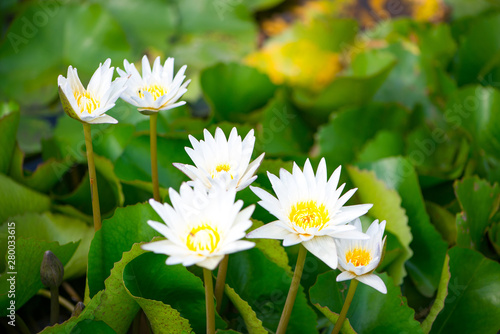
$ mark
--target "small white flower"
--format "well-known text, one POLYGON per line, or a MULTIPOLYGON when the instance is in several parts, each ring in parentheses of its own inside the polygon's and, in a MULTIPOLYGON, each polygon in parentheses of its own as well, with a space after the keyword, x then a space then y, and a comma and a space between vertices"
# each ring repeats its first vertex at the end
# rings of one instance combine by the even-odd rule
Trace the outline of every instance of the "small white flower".
POLYGON ((189 138, 193 148, 184 148, 196 166, 178 163, 174 163, 174 166, 178 168, 194 181, 198 179, 208 188, 211 188, 214 183, 220 183, 227 189, 231 189, 242 190, 250 184, 258 177, 254 175, 264 156, 264 152, 250 164, 250 161, 254 146, 255 138, 253 129, 249 131, 244 140, 238 134, 236 128, 233 128, 228 139, 220 128, 216 128, 215 137, 213 137, 208 130, 204 129, 204 140, 197 141, 191 134, 189 138))
POLYGON ((365 234, 356 230, 354 226, 345 225, 349 222, 365 214, 373 205, 367 204, 348 206, 343 206, 352 196, 357 189, 350 190, 341 197, 345 184, 337 188, 340 175, 340 166, 336 169, 328 181, 326 163, 323 157, 320 163, 315 177, 310 161, 306 161, 303 173, 294 162, 293 175, 284 169, 280 169, 280 178, 268 173, 276 198, 260 188, 251 187, 252 191, 262 200, 258 203, 275 216, 278 220, 267 224, 249 233, 247 238, 258 238, 283 239, 283 245, 287 246, 302 243, 305 248, 332 268, 336 268, 338 263, 334 238, 368 238, 365 234))
POLYGON ((186 101, 176 102, 187 90, 187 86, 191 80, 184 82, 185 76, 186 65, 182 66, 174 78, 174 58, 168 58, 163 67, 160 63, 160 57, 155 58, 152 70, 148 58, 145 54, 142 60, 142 77, 138 72, 134 64, 124 60, 124 71, 119 68, 117 70, 120 76, 129 78, 126 89, 121 96, 122 99, 138 108, 141 113, 148 115, 155 113, 161 110, 168 110, 185 104, 186 101))
POLYGON ((114 107, 116 101, 125 89, 126 78, 120 78, 116 79, 112 82, 114 67, 110 67, 111 60, 107 59, 104 64, 100 64, 98 68, 93 75, 86 89, 83 86, 78 76, 77 69, 69 66, 66 78, 61 75, 58 78, 59 93, 63 106, 64 111, 71 117, 85 123, 97 124, 100 123, 118 123, 118 121, 112 117, 105 114, 105 112, 114 107))
MULTIPOLYGON (((342 281, 355 279, 365 284, 370 286, 384 294, 387 294, 387 289, 381 278, 373 273, 378 266, 382 256, 385 239, 382 239, 386 223, 384 220, 379 224, 379 220, 375 220, 370 226, 366 233, 370 239, 366 240, 336 240, 338 259, 339 257, 339 269, 343 272, 337 276, 337 281, 342 281)), ((359 231, 362 232, 361 222, 358 218, 352 225, 359 231)))
POLYGON ((197 182, 194 189, 185 183, 181 185, 179 194, 170 187, 169 194, 173 205, 161 204, 153 199, 149 201, 151 205, 164 221, 165 224, 148 220, 148 224, 168 239, 143 245, 142 249, 169 255, 166 264, 170 265, 182 263, 186 267, 194 264, 212 270, 216 267, 226 254, 234 253, 252 248, 255 243, 239 239, 244 237, 247 229, 252 225, 250 218, 255 206, 250 206, 240 211, 244 203, 240 200, 234 202, 236 190, 227 191, 219 187, 215 187, 208 192, 201 183, 197 182))

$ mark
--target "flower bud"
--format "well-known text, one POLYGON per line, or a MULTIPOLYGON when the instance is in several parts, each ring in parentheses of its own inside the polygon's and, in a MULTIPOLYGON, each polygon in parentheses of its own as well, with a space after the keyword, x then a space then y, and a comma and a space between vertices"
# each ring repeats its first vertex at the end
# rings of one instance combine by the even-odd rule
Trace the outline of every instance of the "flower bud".
POLYGON ((44 253, 44 255, 40 269, 40 277, 42 282, 46 287, 50 288, 59 287, 63 281, 64 271, 64 266, 54 253, 49 250, 44 253))
POLYGON ((80 301, 76 304, 71 316, 72 317, 77 317, 82 313, 85 308, 85 307, 84 303, 80 301))

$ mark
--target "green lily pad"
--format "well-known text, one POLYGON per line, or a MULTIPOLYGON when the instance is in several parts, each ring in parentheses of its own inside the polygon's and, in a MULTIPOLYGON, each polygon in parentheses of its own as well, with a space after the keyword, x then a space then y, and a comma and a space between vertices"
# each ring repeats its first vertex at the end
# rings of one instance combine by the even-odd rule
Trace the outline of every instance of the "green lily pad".
POLYGON ((450 333, 454 332, 475 333, 495 333, 500 327, 500 263, 490 260, 473 250, 455 247, 449 250, 450 261, 449 265, 451 277, 448 286, 448 293, 444 302, 444 307, 432 325, 430 333, 450 333), (471 312, 471 310, 481 310, 481 312, 471 312))
POLYGON ((457 245, 461 247, 474 249, 484 253, 490 252, 487 237, 487 229, 492 223, 491 219, 498 210, 500 206, 500 189, 497 184, 491 185, 486 181, 482 180, 477 177, 469 177, 455 182, 454 187, 456 195, 463 212, 457 215, 457 245))
POLYGON ((235 122, 244 121, 248 116, 247 114, 259 108, 264 106, 273 95, 276 87, 265 74, 259 72, 257 69, 236 63, 218 64, 204 70, 201 74, 200 80, 202 88, 206 98, 211 106, 212 111, 217 119, 235 122))
MULTIPOLYGON (((96 155, 94 155, 94 160, 97 174, 96 176, 98 185, 100 208, 102 216, 110 215, 116 207, 123 205, 124 197, 120 181, 115 174, 113 163, 107 159, 96 155)), ((74 191, 68 194, 55 196, 59 203, 68 204, 79 210, 81 212, 88 215, 92 215, 92 209, 90 181, 88 172, 86 172, 84 177, 74 191)))
POLYGON ((476 151, 476 154, 483 155, 482 151, 500 158, 500 119, 496 111, 500 105, 500 92, 490 87, 472 86, 468 86, 458 91, 448 102, 445 117, 450 127, 454 129, 463 128, 468 134, 476 151))
POLYGON ((377 104, 369 104, 363 107, 351 107, 332 114, 330 121, 320 127, 316 137, 316 142, 319 147, 319 155, 326 158, 329 165, 336 166, 356 161, 358 158, 362 161, 366 161, 370 155, 381 155, 376 153, 374 149, 387 150, 384 140, 376 139, 379 131, 399 132, 408 127, 409 112, 405 109, 395 104, 377 104), (370 143, 371 140, 375 141, 370 143))
POLYGON ((305 155, 308 151, 313 141, 311 132, 305 123, 305 119, 298 112, 288 100, 284 90, 278 90, 275 95, 262 110, 262 115, 261 126, 258 127, 256 133, 256 145, 258 149, 266 153, 266 157, 275 156, 294 156, 301 153, 305 155))
POLYGON ((143 242, 148 242, 154 237, 160 235, 146 223, 149 220, 161 221, 160 218, 149 204, 145 203, 117 209, 112 217, 103 221, 101 229, 96 232, 89 251, 88 281, 90 296, 94 296, 97 292, 105 288, 104 282, 109 276, 115 262, 119 261, 122 257, 122 253, 130 250, 134 243, 143 242))
POLYGON ((61 161, 52 158, 39 164, 34 172, 27 172, 24 168, 24 159, 25 155, 18 146, 13 153, 9 176, 16 181, 34 190, 45 193, 52 189, 61 179, 64 174, 71 166, 61 161))
POLYGON ((41 140, 50 137, 52 130, 50 122, 44 119, 36 117, 32 117, 24 115, 20 120, 19 127, 17 134, 17 140, 20 148, 26 153, 31 155, 41 153, 41 140))
POLYGON ((0 175, 0 204, 0 222, 3 223, 10 217, 28 212, 41 212, 48 211, 51 205, 51 201, 49 197, 43 194, 39 193, 24 186, 1 174, 0 175))
POLYGON ((451 246, 455 245, 457 241, 457 234, 456 217, 446 209, 432 202, 426 201, 426 209, 430 217, 432 223, 436 228, 441 235, 444 240, 451 246))
POLYGON ((160 301, 138 297, 134 297, 135 301, 138 303, 148 318, 152 331, 159 334, 177 334, 191 333, 191 327, 188 320, 181 317, 180 313, 169 305, 167 305, 160 301))
POLYGON ((458 51, 455 72, 459 86, 476 83, 478 80, 482 80, 484 85, 494 85, 500 77, 500 65, 499 61, 500 51, 500 40, 498 37, 500 22, 500 14, 493 12, 476 17, 468 26, 468 29, 463 36, 458 51))
POLYGON ((126 145, 131 141, 134 131, 134 126, 127 124, 116 124, 100 131, 96 134, 93 135, 93 147, 95 154, 108 158, 110 161, 115 162, 125 149, 126 145))
POLYGON ((242 299, 234 290, 226 284, 225 287, 225 293, 231 301, 233 305, 237 308, 243 319, 247 330, 249 334, 265 334, 269 332, 263 328, 261 319, 259 320, 255 312, 247 302, 242 299))
POLYGON ((385 158, 393 156, 398 156, 404 153, 404 143, 402 139, 402 135, 394 131, 381 130, 377 133, 373 139, 367 142, 359 153, 358 162, 367 162, 374 161, 385 158))
MULTIPOLYGON (((139 256, 130 262, 125 268, 123 277, 125 286, 133 296, 153 300, 160 301, 178 311, 182 317, 188 319, 191 326, 196 333, 201 333, 205 331, 206 324, 205 291, 202 281, 197 277, 191 273, 183 265, 166 265, 165 263, 167 256, 148 252, 139 256)), ((216 314, 216 328, 225 328, 227 324, 216 314)))
POLYGON ((104 322, 103 321, 99 321, 88 319, 86 319, 76 324, 71 331, 70 334, 78 334, 84 332, 95 332, 105 334, 112 334, 116 333, 113 329, 104 322))

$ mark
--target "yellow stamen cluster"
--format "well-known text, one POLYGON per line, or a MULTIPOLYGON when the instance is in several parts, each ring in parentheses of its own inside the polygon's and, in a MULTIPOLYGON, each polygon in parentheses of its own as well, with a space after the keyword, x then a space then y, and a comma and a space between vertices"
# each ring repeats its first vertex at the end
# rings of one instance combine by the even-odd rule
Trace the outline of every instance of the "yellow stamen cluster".
POLYGON ((82 92, 78 91, 74 91, 74 96, 81 113, 85 111, 89 113, 90 114, 95 110, 100 107, 100 101, 95 98, 89 91, 85 90, 82 92))
MULTIPOLYGON (((213 180, 216 176, 217 176, 217 174, 223 171, 228 172, 232 169, 231 168, 229 164, 225 163, 223 164, 218 164, 212 172, 210 173, 213 180)), ((232 174, 231 176, 231 180, 233 178, 232 174)))
POLYGON ((217 230, 211 226, 207 224, 203 224, 191 230, 187 237, 186 242, 187 247, 192 251, 196 252, 201 251, 208 251, 211 253, 216 249, 220 240, 220 236, 217 230))
POLYGON ((139 98, 144 98, 144 92, 146 91, 150 93, 155 101, 160 97, 167 94, 167 91, 165 87, 157 85, 150 85, 152 86, 148 86, 141 89, 139 89, 138 94, 141 97, 139 98))
POLYGON ((289 216, 290 221, 298 227, 302 228, 304 230, 311 228, 316 228, 320 230, 326 225, 329 220, 328 211, 323 203, 318 206, 316 202, 311 200, 306 202, 299 202, 292 207, 289 216))
POLYGON ((348 251, 345 255, 346 257, 346 261, 347 263, 351 262, 354 266, 358 267, 361 266, 365 266, 370 263, 371 259, 372 259, 371 254, 369 251, 363 248, 358 247, 348 251))

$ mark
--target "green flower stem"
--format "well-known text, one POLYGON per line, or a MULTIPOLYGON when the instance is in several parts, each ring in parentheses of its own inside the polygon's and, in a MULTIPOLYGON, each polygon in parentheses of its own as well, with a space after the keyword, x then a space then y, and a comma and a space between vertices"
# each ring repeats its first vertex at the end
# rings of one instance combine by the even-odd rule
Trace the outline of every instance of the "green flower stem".
POLYGON ((52 287, 51 289, 50 287, 51 297, 51 306, 50 321, 51 325, 53 325, 57 323, 59 318, 59 288, 57 287, 52 287))
POLYGON ((295 269, 291 284, 285 304, 280 320, 276 334, 285 334, 291 314, 294 304, 301 278, 304 266, 307 251, 301 243, 295 269))
POLYGON ((98 191, 94 158, 93 148, 92 144, 91 129, 90 124, 86 123, 83 123, 84 132, 87 154, 88 165, 90 181, 91 189, 92 207, 93 211, 94 227, 95 231, 98 231, 101 227, 101 217, 99 201, 98 191))
POLYGON ((218 312, 219 312, 221 307, 224 289, 228 265, 228 259, 229 255, 225 255, 222 261, 220 262, 216 281, 215 290, 216 307, 218 312))
POLYGON ((157 154, 157 120, 158 114, 157 112, 150 115, 150 146, 151 162, 151 166, 153 189, 153 196, 156 201, 161 202, 161 199, 159 189, 158 169, 157 154))
POLYGON ((356 279, 352 279, 349 288, 348 293, 344 302, 344 304, 339 317, 331 333, 332 334, 338 334, 345 320, 346 316, 354 295, 356 289, 358 284, 358 282, 356 279))
MULTIPOLYGON (((67 309, 69 312, 73 312, 73 311, 75 307, 72 303, 63 297, 59 295, 58 297, 58 301, 60 305, 67 309)), ((52 293, 45 289, 40 289, 37 293, 37 294, 46 298, 52 299, 52 293)))
POLYGON ((215 334, 215 318, 214 305, 213 298, 214 300, 213 292, 212 271, 205 268, 203 268, 205 286, 206 312, 206 329, 207 327, 206 334, 215 334))

